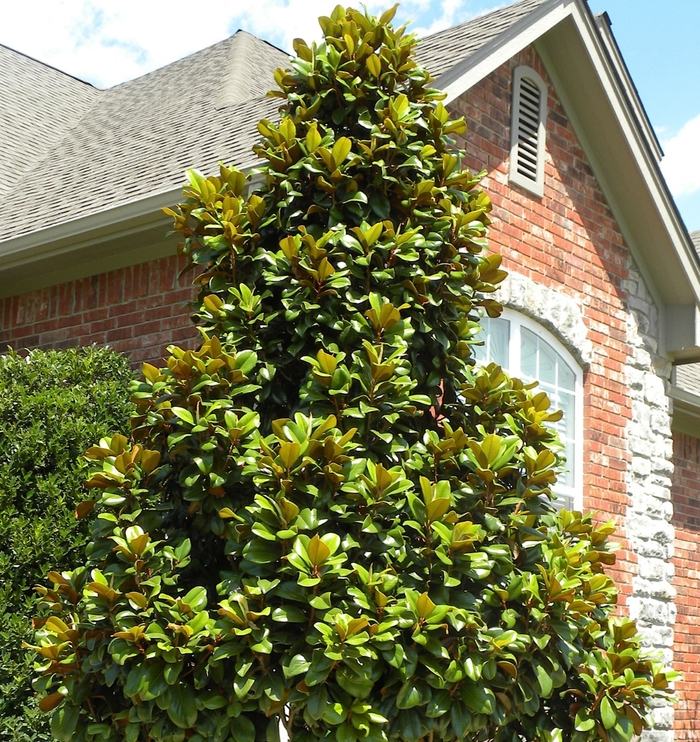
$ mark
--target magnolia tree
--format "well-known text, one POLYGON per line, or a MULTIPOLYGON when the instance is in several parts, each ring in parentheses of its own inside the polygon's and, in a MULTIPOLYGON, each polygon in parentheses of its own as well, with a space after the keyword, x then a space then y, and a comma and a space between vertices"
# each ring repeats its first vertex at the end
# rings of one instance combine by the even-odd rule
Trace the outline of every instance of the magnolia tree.
POLYGON ((146 365, 133 393, 138 407, 130 436, 116 434, 87 450, 93 498, 77 508, 80 517, 94 511, 86 563, 71 572, 49 574, 53 587, 40 589, 46 611, 37 622, 38 681, 55 737, 66 742, 276 741, 280 724, 294 742, 513 740, 624 742, 642 731, 650 705, 667 694, 669 674, 642 655, 636 625, 613 614, 617 591, 603 568, 615 561, 607 540, 613 529, 579 513, 555 512, 549 501, 562 459, 547 396, 493 366, 475 368, 471 352, 482 314, 499 314, 491 293, 504 275, 484 241, 490 203, 461 161, 450 135, 465 131, 464 120, 452 120, 413 54, 415 39, 390 25, 393 9, 378 19, 340 7, 320 20, 326 39, 316 47, 297 40, 290 71, 277 71, 280 122, 260 121, 257 152, 265 184, 248 196, 245 175, 223 166, 217 178, 190 172, 184 202, 171 214, 193 264, 201 268, 197 321, 203 340, 196 352, 172 347, 166 366, 146 365))

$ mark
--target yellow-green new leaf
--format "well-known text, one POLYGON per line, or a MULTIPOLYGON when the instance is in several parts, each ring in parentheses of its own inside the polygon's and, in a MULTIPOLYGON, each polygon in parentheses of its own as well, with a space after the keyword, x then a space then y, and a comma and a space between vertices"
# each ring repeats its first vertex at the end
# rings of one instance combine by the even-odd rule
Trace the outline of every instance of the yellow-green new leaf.
POLYGON ((317 567, 322 565, 327 560, 331 553, 330 548, 316 535, 310 540, 306 549, 309 561, 312 566, 317 567))

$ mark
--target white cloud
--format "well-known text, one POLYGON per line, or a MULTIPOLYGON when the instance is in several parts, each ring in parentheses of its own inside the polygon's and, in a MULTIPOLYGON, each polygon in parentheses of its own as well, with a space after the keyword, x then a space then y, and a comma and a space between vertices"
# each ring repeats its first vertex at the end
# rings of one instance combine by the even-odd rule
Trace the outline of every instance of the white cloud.
POLYGON ((467 12, 464 7, 464 0, 441 0, 441 2, 431 4, 434 6, 439 4, 439 9, 440 15, 435 15, 436 10, 433 10, 427 20, 429 25, 421 25, 411 26, 411 29, 421 38, 458 24, 464 22, 478 14, 474 12, 467 12))
MULTIPOLYGON (((143 74, 212 44, 242 28, 288 51, 295 36, 311 40, 320 38, 318 15, 330 15, 337 2, 332 0, 234 0, 207 6, 184 0, 28 0, 3 6, 0 42, 101 87, 107 87, 143 74)), ((483 12, 484 0, 403 0, 396 21, 401 24, 410 19, 416 19, 410 27, 421 37, 473 17, 475 4, 483 12)), ((371 13, 387 9, 391 0, 367 0, 365 4, 371 13)), ((361 0, 349 0, 351 5, 361 7, 361 0)))
MULTIPOLYGON (((309 40, 317 40, 321 37, 317 20, 320 15, 329 15, 337 4, 337 0, 317 0, 310 2, 303 0, 257 0, 238 13, 235 20, 243 24, 243 28, 287 50, 291 50, 293 38, 299 37, 309 40)), ((394 21, 397 26, 411 21, 409 30, 423 37, 465 21, 477 15, 502 6, 508 2, 491 3, 477 11, 467 7, 476 3, 465 0, 402 0, 394 21)), ((349 0, 346 5, 360 8, 365 7, 372 13, 378 14, 390 7, 391 0, 349 0)), ((236 28, 228 28, 232 33, 236 28)))
POLYGON ((670 189, 674 196, 685 196, 700 191, 700 115, 685 123, 678 133, 670 139, 661 142, 665 154, 661 164, 662 169, 670 189))
MULTIPOLYGON (((264 38, 286 50, 291 50, 293 39, 299 37, 308 40, 319 40, 321 34, 317 18, 322 15, 329 15, 337 4, 336 0, 316 0, 312 3, 299 0, 258 0, 237 14, 236 20, 243 23, 243 27, 260 37, 264 38)), ((449 26, 456 12, 463 4, 463 0, 443 0, 437 3, 426 0, 403 0, 395 20, 400 25, 410 20, 427 21, 428 27, 412 22, 408 28, 422 36, 449 26), (437 12, 441 13, 441 17, 435 18, 437 12)), ((360 8, 364 5, 371 13, 381 13, 389 7, 387 0, 367 0, 363 3, 358 0, 350 0, 347 5, 360 8)))
POLYGON ((34 3, 13 3, 3 10, 3 20, 0 32, 0 42, 76 76, 102 86, 108 86, 139 75, 216 42, 227 35, 226 22, 212 21, 210 12, 201 14, 207 21, 190 22, 189 15, 198 12, 197 7, 179 0, 121 0, 114 2, 99 0, 42 0, 34 3))

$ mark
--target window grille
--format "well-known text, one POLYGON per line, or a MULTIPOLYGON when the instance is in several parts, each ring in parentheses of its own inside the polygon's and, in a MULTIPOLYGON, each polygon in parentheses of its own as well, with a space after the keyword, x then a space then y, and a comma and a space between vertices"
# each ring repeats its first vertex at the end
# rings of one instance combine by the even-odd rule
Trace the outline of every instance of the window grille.
POLYGON ((559 432, 566 458, 566 470, 560 477, 553 489, 557 497, 554 505, 571 509, 581 509, 583 505, 582 487, 583 401, 583 373, 576 361, 561 343, 539 324, 519 313, 506 309, 500 317, 495 319, 485 318, 481 320, 482 330, 480 337, 485 343, 481 346, 474 346, 475 358, 479 364, 496 363, 510 374, 527 382, 538 381, 540 390, 545 392, 550 400, 553 408, 563 410, 564 414, 561 420, 551 425, 559 432))

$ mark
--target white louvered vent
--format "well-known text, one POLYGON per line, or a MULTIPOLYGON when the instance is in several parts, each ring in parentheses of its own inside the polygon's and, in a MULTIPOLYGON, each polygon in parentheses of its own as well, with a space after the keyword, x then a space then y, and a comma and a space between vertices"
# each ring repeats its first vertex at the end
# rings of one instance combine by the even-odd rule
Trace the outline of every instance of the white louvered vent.
POLYGON ((515 68, 513 84, 514 97, 513 101, 510 168, 510 177, 511 181, 531 191, 537 195, 542 196, 544 183, 544 158, 546 102, 546 87, 541 77, 529 67, 522 66, 515 68))

